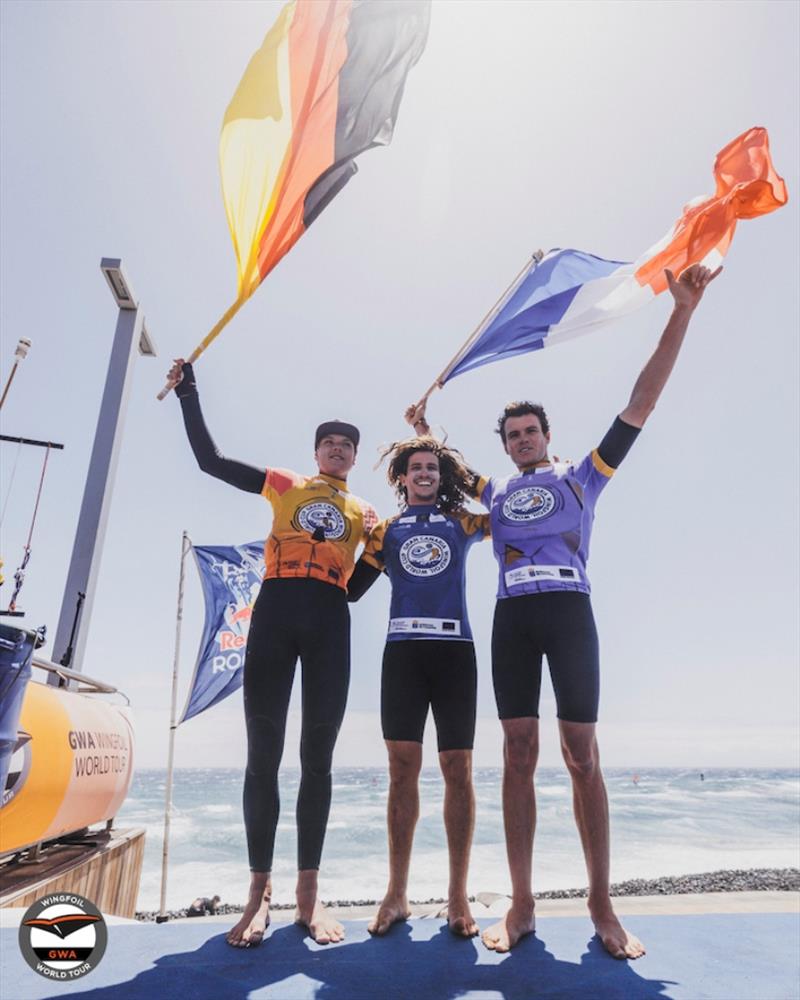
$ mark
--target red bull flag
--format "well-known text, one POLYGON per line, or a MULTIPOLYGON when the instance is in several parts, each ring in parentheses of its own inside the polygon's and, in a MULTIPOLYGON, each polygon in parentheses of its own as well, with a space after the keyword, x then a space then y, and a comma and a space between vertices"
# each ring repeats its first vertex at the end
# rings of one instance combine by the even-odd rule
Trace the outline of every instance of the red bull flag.
POLYGON ((767 130, 754 127, 733 140, 718 155, 714 166, 715 194, 690 201, 667 235, 632 263, 603 259, 575 249, 556 249, 534 258, 515 280, 500 301, 429 390, 441 386, 457 375, 494 361, 534 351, 571 338, 583 335, 647 304, 668 287, 663 271, 668 268, 677 275, 696 262, 715 270, 727 253, 739 220, 759 217, 783 206, 787 200, 786 184, 776 172, 770 157, 767 130))
POLYGON ((220 167, 224 202, 237 260, 238 296, 234 304, 191 357, 196 358, 357 171, 354 158, 367 149, 391 142, 408 71, 419 59, 426 44, 430 15, 430 0, 295 0, 287 4, 250 62, 224 115, 220 146, 220 167))
POLYGON ((197 659, 185 706, 179 724, 220 702, 242 686, 246 643, 254 603, 260 588, 264 573, 264 541, 234 546, 192 546, 201 580, 205 605, 205 621, 197 659))

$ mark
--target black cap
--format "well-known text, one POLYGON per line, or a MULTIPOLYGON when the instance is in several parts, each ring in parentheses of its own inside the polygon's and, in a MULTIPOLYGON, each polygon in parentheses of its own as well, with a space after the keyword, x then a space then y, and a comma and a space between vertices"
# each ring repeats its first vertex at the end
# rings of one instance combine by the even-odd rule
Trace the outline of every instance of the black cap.
POLYGON ((333 434, 344 436, 351 440, 355 448, 358 447, 360 436, 359 430, 354 425, 338 420, 333 420, 322 423, 318 426, 315 433, 315 451, 323 437, 333 434))

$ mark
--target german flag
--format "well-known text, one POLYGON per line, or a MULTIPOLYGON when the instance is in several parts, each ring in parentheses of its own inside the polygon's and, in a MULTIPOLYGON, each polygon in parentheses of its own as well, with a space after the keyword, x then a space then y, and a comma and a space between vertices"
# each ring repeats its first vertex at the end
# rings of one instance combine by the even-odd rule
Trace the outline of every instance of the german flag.
POLYGON ((237 258, 239 300, 246 300, 357 170, 353 157, 371 147, 390 143, 407 75, 424 50, 430 18, 430 0, 296 0, 287 4, 249 64, 225 114, 221 135, 220 160, 224 202, 237 258))

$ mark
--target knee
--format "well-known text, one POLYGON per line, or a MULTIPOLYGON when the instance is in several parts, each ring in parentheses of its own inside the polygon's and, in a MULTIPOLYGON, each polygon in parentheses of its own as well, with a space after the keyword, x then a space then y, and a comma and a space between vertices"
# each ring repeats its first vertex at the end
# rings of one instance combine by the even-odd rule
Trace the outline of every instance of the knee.
POLYGON ((304 774, 319 777, 326 777, 330 775, 332 762, 333 751, 338 733, 337 726, 319 724, 302 734, 300 752, 301 767, 304 774))
POLYGON ((283 751, 283 734, 271 719, 265 716, 252 716, 247 723, 247 742, 248 746, 247 763, 247 773, 253 776, 263 777, 277 774, 283 751))
POLYGON ((472 768, 471 753, 467 751, 443 751, 439 755, 441 769, 446 785, 459 790, 465 790, 471 785, 472 777, 472 768))
POLYGON ((506 734, 504 745, 504 762, 507 770, 525 776, 531 776, 535 770, 538 757, 538 740, 526 735, 506 734))
POLYGON ((418 779, 421 768, 421 746, 418 750, 416 746, 412 749, 403 751, 395 750, 390 751, 389 760, 390 783, 395 786, 403 786, 415 783, 418 779))
POLYGON ((599 771, 599 757, 596 742, 588 745, 571 746, 562 742, 562 754, 568 770, 572 778, 577 781, 587 781, 596 775, 599 771))

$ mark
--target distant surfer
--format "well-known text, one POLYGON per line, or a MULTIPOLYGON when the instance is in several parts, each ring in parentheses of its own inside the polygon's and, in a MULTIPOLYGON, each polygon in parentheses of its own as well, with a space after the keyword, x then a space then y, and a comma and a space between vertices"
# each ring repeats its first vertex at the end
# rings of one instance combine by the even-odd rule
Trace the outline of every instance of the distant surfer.
MULTIPOLYGON (((471 937, 479 933, 467 899, 467 873, 475 816, 472 765, 476 712, 477 677, 475 653, 467 613, 465 591, 465 565, 469 547, 488 533, 488 515, 467 513, 464 506, 475 480, 458 453, 429 435, 427 424, 419 419, 415 428, 424 435, 394 444, 389 453, 388 477, 401 503, 400 513, 376 525, 349 583, 349 600, 357 601, 384 570, 392 586, 389 627, 383 657, 381 687, 381 721, 389 759, 390 784, 387 809, 390 873, 388 888, 379 909, 368 928, 371 934, 384 935, 394 923, 410 917, 407 889, 414 831, 419 814, 418 780, 422 764, 423 736, 429 708, 435 720, 440 766, 445 781, 444 818, 449 854, 448 927, 457 936, 471 937)), ((413 420, 413 406, 406 417, 413 420)))
MULTIPOLYGON (((576 466, 552 461, 548 454, 551 429, 542 406, 527 402, 508 404, 496 428, 518 472, 503 479, 480 480, 477 494, 491 512, 491 535, 499 569, 499 585, 492 637, 493 682, 504 733, 503 810, 513 899, 506 915, 481 935, 490 950, 506 952, 535 927, 532 864, 535 817, 534 774, 538 756, 538 709, 542 660, 546 655, 556 697, 562 752, 572 781, 575 816, 587 865, 589 884, 588 908, 597 934, 608 952, 619 959, 636 958, 645 953, 641 942, 623 928, 614 912, 610 896, 608 799, 600 768, 595 728, 599 695, 598 640, 590 602, 586 565, 595 504, 603 489, 628 452, 660 396, 675 363, 693 313, 709 283, 720 273, 694 264, 677 279, 670 271, 665 272, 675 306, 657 347, 636 382, 629 402, 597 448, 576 466)), ((634 567, 620 567, 620 572, 635 573, 634 567)))
POLYGON ((251 877, 249 896, 243 915, 226 937, 229 944, 244 948, 261 942, 268 924, 274 844, 279 812, 278 771, 284 747, 286 721, 297 658, 302 663, 302 693, 301 778, 297 801, 298 865, 296 922, 306 926, 314 940, 322 944, 342 940, 345 930, 318 901, 318 872, 331 801, 331 759, 345 709, 350 673, 350 634, 346 587, 357 549, 378 519, 372 507, 348 491, 346 479, 356 460, 360 432, 351 424, 336 420, 320 424, 313 439, 317 473, 305 477, 287 469, 254 467, 220 455, 204 423, 192 366, 178 359, 167 376, 180 400, 187 435, 201 470, 246 492, 263 496, 273 507, 273 525, 265 546, 265 577, 252 611, 244 668, 244 708, 249 742, 243 804, 251 877))

